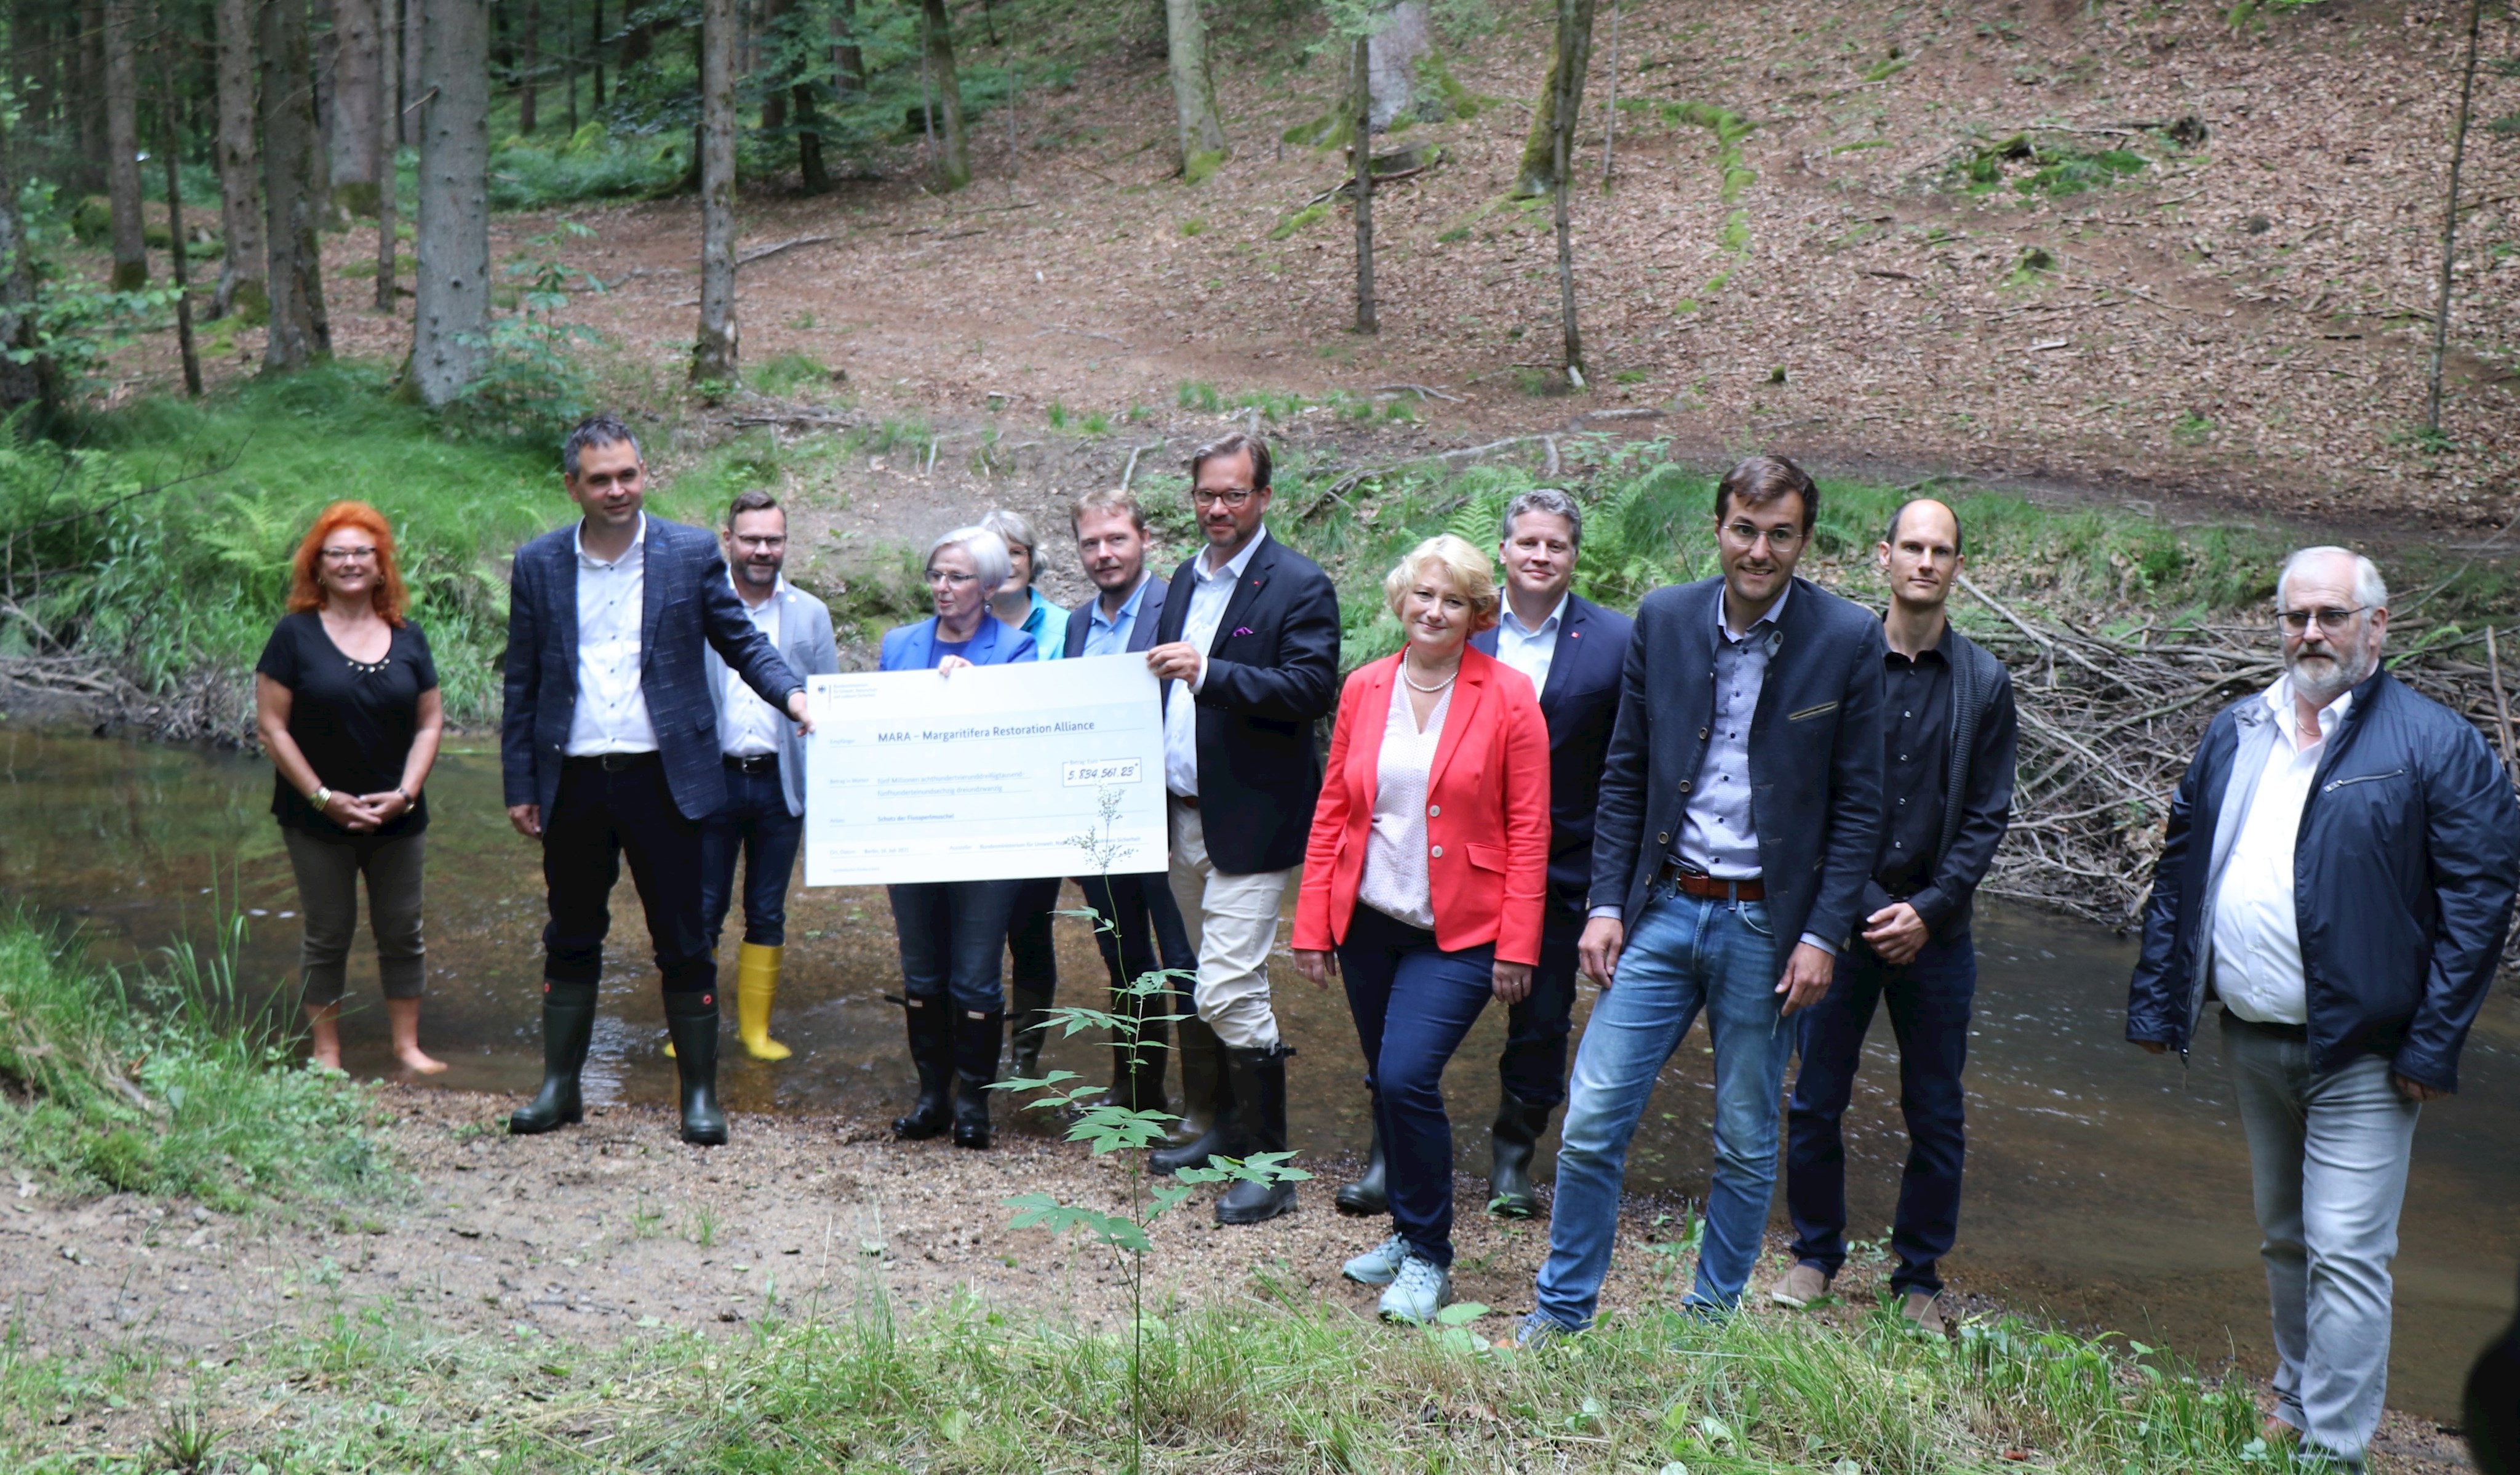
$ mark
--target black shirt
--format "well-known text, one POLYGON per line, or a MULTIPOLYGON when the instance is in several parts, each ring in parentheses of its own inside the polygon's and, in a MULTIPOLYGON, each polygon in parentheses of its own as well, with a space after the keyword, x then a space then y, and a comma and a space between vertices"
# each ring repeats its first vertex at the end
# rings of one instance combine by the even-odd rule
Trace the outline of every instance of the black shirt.
POLYGON ((1931 884, 1945 814, 1951 740, 1951 667, 1940 647, 1921 652, 1913 661, 1893 649, 1886 653, 1883 684, 1885 822, 1873 879, 1894 899, 1904 899, 1931 884))
MULTIPOLYGON (((388 791, 400 785, 417 727, 419 698, 439 685, 426 638, 416 624, 395 628, 383 661, 371 665, 354 662, 330 638, 317 612, 285 616, 271 636, 255 669, 292 692, 288 731, 324 786, 353 796, 388 791)), ((272 811, 283 826, 335 837, 350 834, 316 810, 277 773, 272 811)), ((426 796, 415 796, 411 809, 373 833, 382 838, 417 833, 427 828, 426 796)))

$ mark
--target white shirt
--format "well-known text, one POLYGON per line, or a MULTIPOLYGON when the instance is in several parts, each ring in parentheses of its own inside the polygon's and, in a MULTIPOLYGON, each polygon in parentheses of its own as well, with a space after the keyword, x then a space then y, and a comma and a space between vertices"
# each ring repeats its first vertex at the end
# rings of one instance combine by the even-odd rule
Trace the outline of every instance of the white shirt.
MULTIPOLYGON (((724 754, 735 757, 765 757, 781 752, 782 726, 789 719, 762 699, 731 664, 726 669, 726 687, 722 703, 721 746, 724 754)), ((780 597, 787 588, 783 576, 776 579, 772 595, 757 606, 746 604, 749 621, 776 648, 780 639, 780 597)), ((742 596, 730 569, 729 582, 742 596)))
POLYGON ((2302 746, 2289 676, 2284 676, 2266 694, 2279 734, 2232 840, 2216 894, 2211 942, 2214 985, 2226 1005, 2245 1021, 2270 1024, 2307 1024, 2307 1004, 2294 891, 2296 845, 2302 814, 2327 740, 2351 704, 2350 690, 2317 714, 2320 740, 2302 746))
POLYGON ((643 511, 631 546, 617 559, 605 563, 585 551, 582 520, 572 536, 577 563, 577 692, 565 751, 569 757, 655 752, 657 747, 649 707, 641 686, 645 519, 643 511))
MULTIPOLYGON (((1203 686, 1209 652, 1221 625, 1235 587, 1268 534, 1264 525, 1222 570, 1209 570, 1212 545, 1192 561, 1185 619, 1180 640, 1200 652, 1200 668, 1185 693, 1167 688, 1164 723, 1167 788, 1171 794, 1196 798, 1198 791, 1195 702, 1192 699, 1203 686)), ((1183 597, 1177 588, 1168 598, 1183 597)))
POLYGON ((1536 629, 1526 630, 1508 600, 1502 612, 1498 628, 1496 659, 1525 675, 1531 682, 1536 697, 1545 689, 1571 596, 1562 593, 1559 602, 1536 629))
POLYGON ((1376 782, 1358 895, 1358 901, 1401 922, 1428 931, 1435 927, 1428 869, 1427 798, 1431 766, 1438 747, 1453 689, 1448 683, 1420 732, 1412 710, 1405 664, 1396 674, 1377 760, 1376 782))

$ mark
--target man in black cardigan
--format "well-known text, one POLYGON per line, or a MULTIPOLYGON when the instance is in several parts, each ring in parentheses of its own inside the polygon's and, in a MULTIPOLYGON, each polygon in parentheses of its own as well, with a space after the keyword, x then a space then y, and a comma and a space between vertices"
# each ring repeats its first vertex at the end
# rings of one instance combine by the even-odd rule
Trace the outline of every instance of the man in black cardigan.
POLYGON ((1881 724, 1885 788, 1877 857, 1860 908, 1863 919, 1827 994, 1802 1017, 1799 1069, 1788 1111, 1785 1195, 1796 1231, 1793 1268, 1770 1291, 1775 1302, 1799 1309, 1822 1297, 1846 1259, 1845 1159, 1840 1125, 1875 1008, 1885 1004, 1900 1050, 1901 1105, 1911 1143, 1890 1242, 1897 1261, 1889 1281, 1905 1319, 1938 1333, 1944 1327, 1936 1265, 1955 1242, 1964 1152, 1961 1076, 1976 978, 1970 903, 2007 829, 2018 723, 2010 679, 2001 663, 1951 626, 1945 606, 1964 561, 1962 531, 1955 512, 1938 501, 1919 498, 1895 512, 1876 553, 1889 584, 1881 724))
MULTIPOLYGON (((1334 586, 1318 565, 1270 537, 1263 523, 1271 498, 1271 456, 1258 438, 1235 433, 1198 450, 1192 459, 1192 509, 1208 546, 1175 571, 1148 663, 1163 684, 1171 843, 1176 872, 1195 876, 1196 892, 1181 900, 1199 920, 1196 1011, 1225 1047, 1230 1111, 1221 1102, 1216 1129, 1194 1142, 1154 1154, 1156 1172, 1202 1164, 1210 1157, 1286 1151, 1283 1046, 1270 1003, 1267 967, 1284 888, 1303 856, 1322 779, 1314 724, 1330 713, 1337 697, 1340 625, 1334 586)), ((1296 1199, 1291 1183, 1236 1182, 1217 1204, 1220 1223, 1254 1223, 1290 1212, 1296 1199)))

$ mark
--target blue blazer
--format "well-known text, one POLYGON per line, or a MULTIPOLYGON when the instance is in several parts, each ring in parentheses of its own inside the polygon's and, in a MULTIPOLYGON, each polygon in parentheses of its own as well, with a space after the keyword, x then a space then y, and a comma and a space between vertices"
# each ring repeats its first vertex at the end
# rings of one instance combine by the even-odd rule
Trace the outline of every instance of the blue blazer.
MULTIPOLYGON (((1781 947, 1807 932, 1842 946, 1861 921, 1861 896, 1874 864, 1884 785, 1880 713, 1885 642, 1880 617, 1796 576, 1753 715, 1748 751, 1752 803, 1769 920, 1781 947)), ((1652 591, 1641 604, 1623 668, 1623 696, 1601 781, 1590 904, 1621 906, 1631 926, 1642 909, 1649 885, 1680 835, 1688 792, 1700 772, 1715 707, 1714 645, 1723 582, 1721 577, 1652 591)))
MULTIPOLYGON (((818 598, 783 581, 774 597, 779 604, 779 651, 789 669, 798 680, 814 675, 837 674, 839 668, 832 625, 827 606, 818 598)), ((784 800, 791 816, 804 814, 804 743, 792 723, 781 723, 780 767, 784 800)), ((702 653, 708 688, 718 717, 723 725, 726 665, 713 649, 702 653)))
MULTIPOLYGON (((665 521, 652 513, 645 520, 641 682, 671 794, 680 812, 696 821, 724 807, 725 792, 716 705, 701 653, 712 648, 776 709, 801 687, 777 650, 752 624, 733 588, 716 538, 704 530, 665 521)), ((539 804, 547 825, 555 807, 576 696, 577 633, 575 525, 566 525, 519 547, 512 567, 501 749, 506 805, 539 804)))
MULTIPOLYGON (((976 666, 1006 665, 1035 660, 1037 650, 1031 636, 992 615, 983 618, 964 657, 976 666)), ((938 662, 935 646, 936 620, 932 617, 920 622, 891 629, 882 636, 879 670, 888 671, 932 668, 938 662)))
MULTIPOLYGON (((1601 771, 1620 707, 1623 664, 1634 623, 1622 614, 1570 594, 1539 705, 1548 727, 1551 759, 1552 831, 1548 873, 1551 904, 1557 910, 1583 912, 1590 888, 1601 771)), ((1499 632, 1493 627, 1470 638, 1472 647, 1492 657, 1498 652, 1499 632)))
MULTIPOLYGON (((1123 653, 1141 653, 1153 647, 1168 589, 1168 582, 1158 576, 1149 576, 1140 599, 1139 609, 1123 653)), ((1064 659, 1082 659, 1086 639, 1091 631, 1092 609, 1100 598, 1099 593, 1067 611, 1062 655, 1064 659)))

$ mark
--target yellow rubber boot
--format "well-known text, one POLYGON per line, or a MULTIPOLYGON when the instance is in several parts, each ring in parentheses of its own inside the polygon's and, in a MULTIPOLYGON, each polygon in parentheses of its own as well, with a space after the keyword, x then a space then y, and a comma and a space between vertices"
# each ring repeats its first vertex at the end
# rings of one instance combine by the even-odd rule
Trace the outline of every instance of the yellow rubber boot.
POLYGON ((791 1049, 768 1037, 768 1026, 781 973, 783 947, 745 944, 740 946, 737 990, 739 1036, 746 1051, 757 1060, 776 1061, 790 1058, 791 1049))

